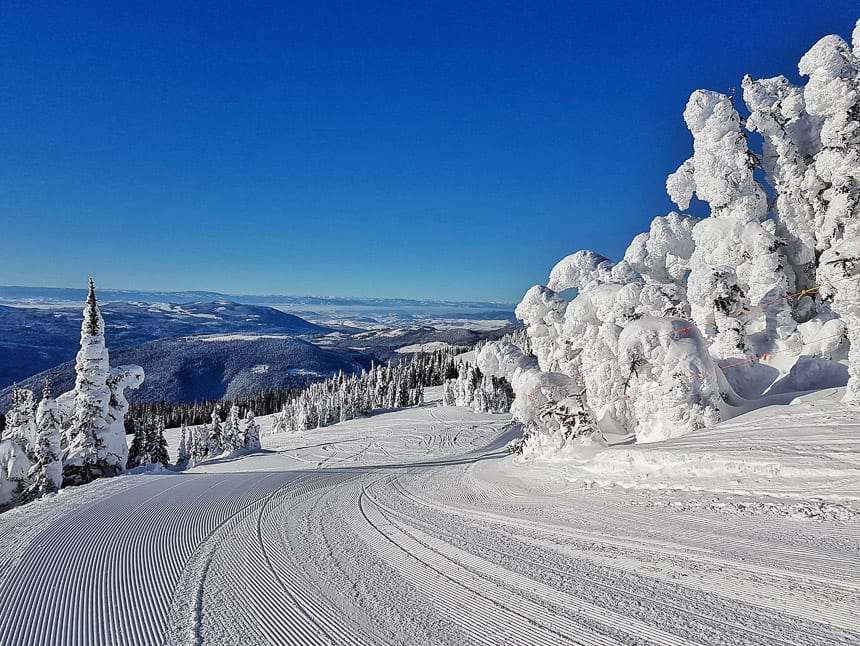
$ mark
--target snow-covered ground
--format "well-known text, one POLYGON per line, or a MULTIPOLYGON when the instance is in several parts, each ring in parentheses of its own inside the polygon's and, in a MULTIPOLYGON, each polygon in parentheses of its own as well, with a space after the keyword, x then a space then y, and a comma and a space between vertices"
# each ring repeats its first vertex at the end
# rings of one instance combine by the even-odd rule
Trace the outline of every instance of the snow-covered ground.
POLYGON ((204 464, 185 472, 151 472, 98 481, 0 515, 0 644, 547 644, 860 644, 860 522, 855 515, 860 494, 860 423, 827 392, 789 406, 764 408, 706 431, 663 443, 627 447, 621 440, 589 465, 524 465, 505 454, 504 445, 515 433, 505 415, 476 414, 464 409, 433 406, 385 413, 299 434, 267 435, 270 421, 262 417, 264 453, 204 464), (826 503, 844 514, 782 513, 826 503))

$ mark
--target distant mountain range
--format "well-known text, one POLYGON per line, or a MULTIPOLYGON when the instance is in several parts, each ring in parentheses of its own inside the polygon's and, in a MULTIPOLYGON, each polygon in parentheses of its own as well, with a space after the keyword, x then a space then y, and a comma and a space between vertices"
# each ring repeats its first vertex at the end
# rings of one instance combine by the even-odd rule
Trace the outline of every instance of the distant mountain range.
MULTIPOLYGON (((221 301, 190 303, 182 305, 137 303, 107 303, 101 305, 109 348, 114 351, 160 339, 209 334, 245 333, 250 334, 310 335, 329 333, 331 328, 313 324, 299 317, 270 308, 221 301)), ((0 306, 0 388, 74 358, 79 344, 82 307, 42 308, 28 308, 0 306)))
MULTIPOLYGON (((386 316, 357 316, 345 322, 334 312, 325 313, 333 324, 321 325, 272 307, 221 300, 177 303, 157 302, 110 302, 105 293, 99 293, 112 365, 137 364, 145 368, 146 380, 142 388, 130 396, 133 401, 188 401, 252 394, 268 388, 300 387, 340 371, 352 372, 369 367, 370 363, 400 358, 399 348, 441 343, 469 346, 484 338, 496 338, 511 327, 508 318, 497 318, 498 311, 474 310, 456 326, 449 320, 441 327, 425 324, 431 317, 415 315, 421 325, 403 324, 412 320, 405 315, 391 317, 392 327, 381 322, 386 316)), ((0 306, 0 413, 7 408, 12 383, 38 390, 45 376, 50 374, 59 393, 73 387, 74 361, 79 345, 84 293, 73 290, 51 290, 83 296, 75 306, 42 303, 29 306, 0 306)))
MULTIPOLYGON (((189 291, 171 292, 99 289, 97 293, 102 302, 112 301, 156 303, 160 302, 169 303, 208 302, 221 300, 252 305, 284 306, 369 307, 427 309, 480 310, 512 313, 515 305, 502 303, 375 298, 331 297, 269 295, 231 295, 205 291, 189 291)), ((0 303, 19 305, 50 305, 74 303, 83 303, 87 295, 87 289, 42 287, 0 286, 0 303)))
MULTIPOLYGON (((156 340, 134 347, 110 352, 111 366, 134 364, 144 367, 145 380, 140 389, 126 393, 131 401, 155 401, 186 402, 254 394, 264 390, 301 387, 341 371, 352 373, 368 367, 371 359, 362 353, 323 348, 298 338, 258 335, 207 335, 156 340)), ((66 392, 74 387, 74 361, 69 361, 20 381, 17 385, 39 392, 46 376, 50 376, 56 392, 66 392)), ((10 393, 8 388, 0 392, 0 409, 7 405, 10 393)))

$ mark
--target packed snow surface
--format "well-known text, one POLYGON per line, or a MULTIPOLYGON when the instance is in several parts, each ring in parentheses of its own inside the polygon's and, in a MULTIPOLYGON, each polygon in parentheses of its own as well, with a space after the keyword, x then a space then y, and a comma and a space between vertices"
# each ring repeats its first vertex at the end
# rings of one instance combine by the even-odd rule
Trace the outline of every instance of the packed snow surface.
POLYGON ((633 447, 616 436, 595 460, 604 477, 568 463, 562 470, 519 463, 502 448, 517 433, 506 415, 476 414, 461 408, 431 406, 379 414, 311 432, 270 435, 271 419, 262 418, 264 453, 205 463, 185 472, 148 471, 72 488, 0 515, 0 642, 4 644, 507 644, 860 644, 860 523, 857 518, 858 423, 835 395, 762 410, 688 437, 633 447), (829 506, 846 513, 794 514, 793 509, 829 506))

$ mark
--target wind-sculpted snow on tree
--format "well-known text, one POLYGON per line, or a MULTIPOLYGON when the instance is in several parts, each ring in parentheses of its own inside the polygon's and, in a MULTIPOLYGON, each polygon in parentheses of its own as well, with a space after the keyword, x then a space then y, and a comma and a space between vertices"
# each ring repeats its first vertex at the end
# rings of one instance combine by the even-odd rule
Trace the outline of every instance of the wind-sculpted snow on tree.
POLYGON ((820 260, 819 273, 828 283, 822 289, 822 297, 828 301, 832 309, 844 320, 849 342, 848 366, 849 378, 844 399, 846 403, 860 403, 860 236, 846 239, 823 253, 820 260))
POLYGON ((524 432, 522 440, 514 444, 511 449, 527 458, 542 457, 557 457, 589 447, 603 447, 606 443, 598 428, 594 413, 587 404, 585 390, 570 377, 561 373, 542 371, 535 358, 525 355, 520 347, 506 339, 484 345, 477 354, 476 359, 479 368, 487 375, 503 378, 511 384, 515 397, 511 409, 513 418, 523 424, 524 432))
POLYGON ((21 494, 26 486, 28 473, 32 465, 28 458, 17 442, 10 440, 0 440, 0 510, 19 503, 21 494))
POLYGON ((107 420, 109 424, 109 432, 105 434, 106 451, 109 455, 113 456, 123 464, 127 463, 128 453, 128 448, 126 440, 125 419, 129 409, 129 404, 125 395, 125 390, 136 390, 144 381, 144 371, 140 366, 132 365, 110 368, 106 383, 110 391, 110 398, 107 416, 107 420))
MULTIPOLYGON (((693 154, 665 182, 670 197, 684 210, 695 196, 710 206, 710 216, 701 220, 677 212, 653 220, 649 231, 635 237, 619 263, 585 250, 563 258, 552 270, 546 286, 532 286, 516 309, 537 359, 520 356, 503 342, 487 344, 478 354, 478 367, 486 374, 507 375, 517 395, 511 412, 524 426, 527 446, 542 447, 535 455, 567 451, 558 441, 559 428, 575 418, 560 402, 577 396, 601 423, 635 432, 641 442, 675 436, 712 424, 729 411, 737 396, 725 377, 728 373, 738 388, 765 375, 813 386, 801 377, 802 368, 844 356, 843 330, 850 338, 848 401, 860 400, 860 230, 860 20, 852 35, 853 50, 838 36, 824 37, 800 60, 799 71, 810 79, 802 89, 780 77, 743 80, 744 98, 751 114, 745 123, 735 108, 733 97, 706 90, 692 92, 683 117, 693 137, 693 154), (762 135, 762 157, 750 151, 745 129, 762 135), (762 164, 773 195, 772 203, 756 174, 762 164), (786 371, 785 360, 795 358, 795 365, 786 371), (761 361, 769 364, 767 371, 753 365, 761 361)), ((445 392, 445 401, 457 399, 453 386, 445 392)))
POLYGON ((686 293, 686 276, 689 269, 689 262, 694 249, 692 232, 701 219, 689 215, 672 212, 665 216, 659 216, 653 219, 648 232, 637 235, 625 251, 624 259, 641 278, 644 284, 639 295, 640 309, 643 314, 654 316, 690 317, 690 308, 686 293))
POLYGON ((620 361, 627 369, 627 377, 624 381, 625 395, 630 401, 631 412, 628 430, 635 432, 638 441, 643 442, 662 440, 688 433, 719 421, 723 394, 731 392, 710 356, 707 345, 697 329, 687 321, 679 319, 645 317, 631 323, 622 330, 619 342, 620 361))
POLYGON ((687 209, 694 194, 710 205, 711 215, 696 226, 693 232, 695 249, 691 257, 687 289, 692 316, 717 356, 724 358, 735 356, 753 356, 755 352, 746 328, 750 321, 750 306, 768 303, 765 316, 779 321, 771 324, 783 338, 795 331, 785 298, 788 286, 772 221, 761 224, 768 210, 766 193, 753 174, 760 161, 749 149, 740 118, 729 97, 717 92, 698 90, 691 95, 684 112, 684 118, 694 138, 694 155, 667 179, 667 191, 674 202, 682 209, 687 209))
POLYGON ((810 115, 806 110, 803 88, 792 85, 784 76, 755 80, 747 74, 742 83, 744 100, 750 111, 745 127, 762 135, 763 141, 763 165, 767 179, 775 194, 774 205, 776 233, 786 244, 785 252, 789 265, 789 289, 796 290, 808 289, 815 284, 816 212, 822 212, 825 207, 821 194, 823 183, 809 163, 820 148, 821 119, 810 115))
POLYGON ((532 349, 542 370, 555 371, 559 370, 559 360, 563 358, 558 355, 559 343, 567 302, 562 299, 552 289, 542 286, 534 286, 527 291, 522 300, 517 306, 515 312, 516 317, 525 323, 532 349))
POLYGON ((819 183, 820 199, 814 202, 816 247, 821 252, 844 238, 860 235, 860 62, 855 42, 855 52, 840 36, 830 35, 819 40, 800 60, 798 71, 809 79, 803 90, 806 108, 809 114, 821 120, 820 147, 812 162, 812 168, 819 183))

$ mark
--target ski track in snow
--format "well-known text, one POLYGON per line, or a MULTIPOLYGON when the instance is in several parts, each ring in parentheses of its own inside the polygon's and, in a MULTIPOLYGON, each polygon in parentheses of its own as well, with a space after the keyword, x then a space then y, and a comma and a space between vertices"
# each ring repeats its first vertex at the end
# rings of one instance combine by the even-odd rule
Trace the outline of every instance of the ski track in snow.
POLYGON ((204 464, 183 473, 145 473, 97 483, 0 515, 0 644, 112 645, 117 644, 400 644, 699 644, 860 644, 857 610, 860 604, 860 524, 734 514, 702 509, 682 512, 642 502, 655 492, 588 489, 559 479, 537 478, 505 457, 503 447, 512 435, 505 416, 481 415, 458 409, 429 407, 389 413, 300 434, 263 437, 271 452, 204 464))

